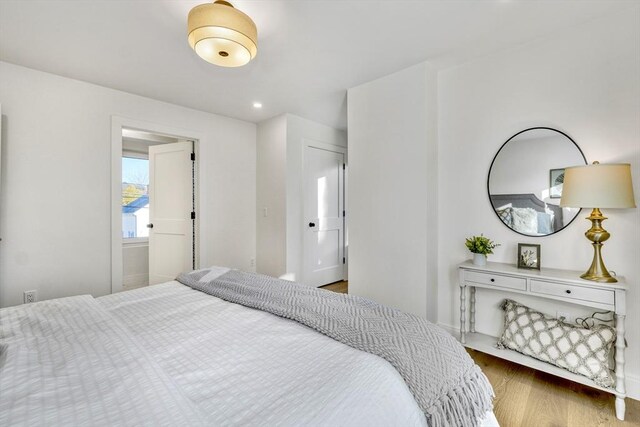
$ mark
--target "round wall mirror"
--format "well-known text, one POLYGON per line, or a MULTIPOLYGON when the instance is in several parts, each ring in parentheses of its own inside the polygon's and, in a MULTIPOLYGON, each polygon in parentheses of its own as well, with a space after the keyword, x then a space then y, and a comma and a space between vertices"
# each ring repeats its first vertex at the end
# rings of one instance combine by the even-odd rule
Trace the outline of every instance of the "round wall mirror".
POLYGON ((490 201, 497 216, 506 226, 518 233, 528 236, 546 236, 560 231, 575 219, 581 209, 576 208, 563 208, 559 206, 563 184, 565 167, 587 164, 585 156, 575 142, 563 132, 551 128, 537 127, 524 130, 509 138, 501 147, 494 158, 490 167, 487 184, 490 201))

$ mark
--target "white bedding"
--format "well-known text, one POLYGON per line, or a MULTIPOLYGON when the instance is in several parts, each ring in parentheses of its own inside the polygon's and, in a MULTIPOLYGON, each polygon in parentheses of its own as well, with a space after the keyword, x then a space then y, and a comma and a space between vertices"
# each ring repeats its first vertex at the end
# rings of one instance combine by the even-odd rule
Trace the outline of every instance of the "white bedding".
POLYGON ((14 307, 0 310, 0 426, 79 426, 83 425, 112 426, 124 425, 151 426, 204 425, 205 418, 201 417, 198 408, 175 388, 173 381, 162 371, 119 323, 90 296, 79 296, 14 307))
POLYGON ((172 282, 124 293, 120 293, 98 299, 100 303, 125 324, 189 399, 197 403, 208 416, 212 425, 250 425, 405 426, 426 425, 425 418, 400 375, 389 363, 378 357, 348 347, 295 322, 224 301, 191 289, 176 282, 172 282))
MULTIPOLYGON (((191 289, 176 282, 162 284, 94 299, 87 296, 69 298, 0 310, 0 345, 7 346, 0 355, 0 425, 178 425, 385 426, 421 426, 426 424, 425 418, 400 375, 383 359, 348 347, 295 322, 224 301, 191 289), (60 330, 54 337, 51 330, 60 330)), ((482 426, 498 426, 493 414, 489 414, 482 426)))

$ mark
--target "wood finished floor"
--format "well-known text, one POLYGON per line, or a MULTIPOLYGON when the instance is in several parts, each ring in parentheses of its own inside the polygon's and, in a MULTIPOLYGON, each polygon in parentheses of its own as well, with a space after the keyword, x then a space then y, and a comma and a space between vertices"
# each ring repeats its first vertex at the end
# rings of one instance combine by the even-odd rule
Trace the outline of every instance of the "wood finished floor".
MULTIPOLYGON (((640 401, 626 398, 626 416, 624 422, 616 419, 613 395, 541 372, 473 350, 468 350, 469 354, 481 368, 490 381, 495 391, 494 411, 501 427, 587 427, 640 426, 640 401)), ((348 293, 348 282, 343 281, 323 286, 324 289, 342 293, 348 293)))
POLYGON ((346 281, 341 281, 330 284, 320 287, 323 289, 330 290, 339 293, 348 293, 348 282, 346 281))
POLYGON ((614 399, 613 395, 507 361, 473 350, 467 350, 471 356, 481 368, 490 381, 495 391, 494 411, 501 427, 545 427, 640 426, 640 401, 626 398, 626 414, 624 422, 617 420, 615 416, 614 399))

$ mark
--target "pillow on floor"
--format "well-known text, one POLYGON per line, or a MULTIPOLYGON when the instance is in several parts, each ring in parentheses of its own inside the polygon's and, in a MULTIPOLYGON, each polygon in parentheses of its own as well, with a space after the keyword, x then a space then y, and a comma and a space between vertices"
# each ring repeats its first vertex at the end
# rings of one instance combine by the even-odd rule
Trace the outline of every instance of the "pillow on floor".
POLYGON ((574 373, 583 375, 591 379, 597 384, 604 387, 612 387, 615 383, 609 364, 609 354, 611 350, 616 336, 615 331, 612 327, 605 325, 597 325, 589 329, 565 323, 558 319, 551 317, 508 299, 503 302, 502 307, 504 311, 504 331, 497 344, 498 348, 508 348, 568 370, 574 373))

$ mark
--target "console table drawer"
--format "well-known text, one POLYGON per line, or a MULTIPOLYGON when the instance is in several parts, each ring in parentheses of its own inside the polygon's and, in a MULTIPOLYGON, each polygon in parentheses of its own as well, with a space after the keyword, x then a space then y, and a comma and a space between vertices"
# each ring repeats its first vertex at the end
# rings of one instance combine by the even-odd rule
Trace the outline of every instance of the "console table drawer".
POLYGON ((613 305, 615 300, 613 290, 609 291, 607 290, 588 288, 543 281, 531 280, 531 292, 565 297, 573 299, 596 302, 613 305))
POLYGON ((479 272, 466 270, 465 273, 465 280, 481 284, 494 286, 498 287, 515 289, 520 290, 526 290, 526 279, 522 278, 479 272))

